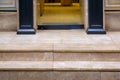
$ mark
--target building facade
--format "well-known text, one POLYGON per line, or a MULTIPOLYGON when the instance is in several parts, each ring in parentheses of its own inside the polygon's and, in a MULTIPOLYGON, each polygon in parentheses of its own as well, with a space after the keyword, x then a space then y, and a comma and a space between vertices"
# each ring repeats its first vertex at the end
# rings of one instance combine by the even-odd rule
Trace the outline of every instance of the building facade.
POLYGON ((120 80, 120 22, 120 0, 63 0, 46 0, 46 4, 44 0, 0 0, 0 80, 120 80), (88 35, 85 33, 92 34, 96 34, 94 35, 88 35), (97 34, 107 34, 105 35, 96 35, 97 34), (76 28, 78 30, 72 30, 76 28), (30 35, 36 33, 36 35, 30 35), (23 34, 31 34, 29 35, 25 35, 23 34), (52 31, 49 29, 54 29, 52 31), (21 34, 23 35, 16 35, 21 34), (52 2, 52 7, 51 5, 52 2))
MULTIPOLYGON (((42 8, 41 6, 44 5, 43 0, 0 0, 0 18, 1 16, 0 25, 0 30, 3 31, 17 31, 18 34, 35 34, 37 29, 38 29, 38 22, 39 20, 38 15, 42 13, 43 6, 42 8), (40 7, 40 10, 39 12, 38 10, 39 8, 40 7), (38 4, 40 6, 38 8, 38 4)), ((83 15, 83 23, 85 30, 88 34, 104 34, 108 31, 120 31, 120 26, 119 28, 120 22, 119 24, 120 18, 120 0, 80 0, 81 7, 83 15)), ((62 26, 64 26, 63 24, 62 26)))

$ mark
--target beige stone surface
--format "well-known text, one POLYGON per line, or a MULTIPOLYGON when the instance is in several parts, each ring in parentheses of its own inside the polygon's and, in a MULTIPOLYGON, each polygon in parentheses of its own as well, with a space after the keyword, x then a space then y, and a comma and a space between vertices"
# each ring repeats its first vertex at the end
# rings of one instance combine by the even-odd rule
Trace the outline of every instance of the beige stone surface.
POLYGON ((106 12, 105 19, 106 24, 105 22, 106 26, 105 24, 107 30, 110 31, 120 31, 120 25, 119 27, 120 23, 119 20, 120 22, 120 12, 106 12))
POLYGON ((74 72, 70 71, 65 72, 63 71, 64 72, 56 71, 55 72, 49 71, 11 71, 4 73, 6 72, 2 71, 0 73, 1 74, 3 75, 0 75, 0 77, 5 77, 0 79, 9 80, 22 80, 20 79, 25 80, 79 80, 77 79, 82 80, 90 80, 88 79, 95 80, 100 80, 100 72, 78 72, 72 71, 74 72))
POLYGON ((101 75, 101 80, 120 80, 120 72, 102 72, 101 75))
POLYGON ((88 8, 88 0, 86 0, 82 1, 82 2, 84 6, 83 11, 84 9, 84 21, 85 29, 87 32, 87 30, 89 26, 88 25, 89 23, 88 18, 89 20, 88 8))
POLYGON ((101 71, 110 71, 108 70, 115 71, 119 71, 120 69, 120 62, 114 62, 102 61, 104 62, 98 61, 54 61, 53 69, 56 70, 78 70, 83 71, 81 70, 85 71, 83 70, 92 71, 96 70, 101 71))
POLYGON ((53 62, 51 61, 0 61, 0 70, 53 70, 53 62))
POLYGON ((12 53, 0 53, 0 61, 53 61, 53 53, 51 52, 20 52, 22 53, 18 52, 20 53, 16 52, 14 53, 10 52, 12 53))
POLYGON ((120 54, 118 53, 54 53, 54 60, 57 61, 114 61, 119 62, 120 60, 120 54))
POLYGON ((53 71, 59 70, 57 71, 61 70, 60 71, 62 70, 65 71, 63 70, 68 71, 70 70, 75 71, 73 70, 78 71, 120 71, 120 62, 110 61, 0 61, 0 71, 5 70, 26 70, 28 71, 33 70, 37 70, 39 71, 44 70, 42 71, 47 70, 55 70, 53 71))
POLYGON ((116 37, 119 36, 120 36, 119 34, 116 34, 119 32, 113 32, 113 34, 112 34, 109 32, 108 34, 111 38, 114 43, 116 44, 119 49, 120 49, 120 45, 119 47, 120 43, 120 37, 116 37))
POLYGON ((91 61, 107 61, 110 62, 108 61, 120 62, 120 53, 91 53, 90 56, 91 61))
POLYGON ((97 70, 101 70, 99 71, 106 70, 108 71, 111 70, 113 71, 120 70, 120 65, 119 61, 120 61, 120 37, 119 39, 120 32, 109 32, 105 35, 88 35, 83 31, 85 30, 39 30, 36 35, 16 35, 16 32, 0 32, 0 69, 3 70, 3 69, 8 70, 46 70, 44 69, 51 70, 97 70))
POLYGON ((120 49, 116 46, 118 45, 107 45, 103 44, 105 45, 97 44, 86 44, 72 43, 60 43, 58 44, 54 44, 55 48, 54 46, 54 52, 119 52, 120 49))
POLYGON ((36 33, 38 34, 35 35, 16 35, 16 32, 0 32, 0 38, 1 36, 0 43, 0 51, 43 51, 60 52, 118 52, 119 54, 120 49, 120 45, 117 45, 120 43, 119 38, 120 33, 118 32, 109 32, 108 34, 104 35, 88 35, 82 30, 42 30, 36 33))
POLYGON ((104 0, 105 5, 105 9, 108 10, 120 10, 120 0, 104 0))
POLYGON ((6 12, 0 12, 0 31, 16 31, 17 29, 17 13, 15 12, 10 12, 12 13, 6 12))
POLYGON ((7 72, 1 71, 0 74, 0 79, 5 80, 52 80, 52 72, 48 71, 7 71, 9 72, 5 71, 7 72))
POLYGON ((82 80, 119 80, 120 78, 120 72, 101 72, 95 71, 97 72, 90 71, 92 72, 84 71, 53 71, 55 72, 51 71, 5 71, 7 72, 3 71, 0 71, 0 79, 5 80, 22 80, 20 79, 25 80, 79 80, 77 79, 82 80))
POLYGON ((13 51, 26 51, 24 52, 29 51, 27 52, 32 51, 42 51, 40 52, 45 51, 49 51, 47 52, 53 51, 53 45, 48 43, 46 44, 47 43, 37 44, 38 45, 31 43, 33 44, 29 44, 29 45, 26 43, 18 43, 17 45, 13 43, 14 44, 1 44, 0 48, 1 46, 0 51, 8 51, 6 52, 13 51), (24 46, 24 47, 23 48, 23 46, 24 46))
POLYGON ((91 60, 90 55, 90 53, 54 53, 54 61, 90 61, 91 60))
POLYGON ((64 72, 56 71, 53 73, 53 80, 100 80, 100 72, 73 72, 75 71, 71 72, 71 71, 66 72, 62 71, 64 72), (54 77, 55 76, 57 77, 54 77))

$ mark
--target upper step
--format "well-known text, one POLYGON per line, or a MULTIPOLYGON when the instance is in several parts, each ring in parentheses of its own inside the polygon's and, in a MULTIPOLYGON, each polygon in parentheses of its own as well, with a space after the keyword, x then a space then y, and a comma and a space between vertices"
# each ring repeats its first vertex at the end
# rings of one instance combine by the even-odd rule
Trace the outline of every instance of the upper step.
POLYGON ((120 71, 120 53, 59 53, 45 52, 39 53, 41 52, 23 52, 19 53, 17 52, 13 53, 9 52, 10 53, 0 53, 0 71, 3 70, 62 70, 68 70, 75 71, 73 70, 82 71, 82 70, 89 71, 120 71))
POLYGON ((103 53, 107 52, 105 53, 114 52, 120 53, 120 47, 113 44, 87 44, 71 43, 53 43, 55 44, 49 43, 9 43, 7 44, 0 44, 0 52, 70 52, 68 53, 72 52, 76 52, 81 53, 81 52, 85 53, 94 52, 105 52, 103 53))
POLYGON ((92 61, 41 61, 43 62, 35 61, 0 61, 0 70, 72 70, 85 71, 83 70, 88 71, 120 71, 120 62, 108 62, 92 61))

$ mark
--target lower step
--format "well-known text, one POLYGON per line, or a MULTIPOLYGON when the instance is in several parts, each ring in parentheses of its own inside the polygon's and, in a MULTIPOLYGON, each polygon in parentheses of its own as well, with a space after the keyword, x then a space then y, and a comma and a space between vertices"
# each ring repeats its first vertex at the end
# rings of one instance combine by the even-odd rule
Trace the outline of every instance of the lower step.
POLYGON ((120 80, 120 72, 101 72, 97 71, 95 72, 91 71, 93 72, 83 71, 0 71, 0 79, 3 80, 120 80))
POLYGON ((120 71, 120 62, 116 62, 100 61, 0 61, 0 70, 8 70, 6 71, 11 70, 9 71, 14 70, 29 70, 27 71, 31 70, 35 71, 33 70, 39 70, 37 71, 42 70, 46 70, 44 71, 49 70, 53 70, 51 71, 56 70, 63 71, 61 70, 70 71, 68 70, 73 71, 120 71))
POLYGON ((70 70, 75 71, 73 70, 80 71, 120 71, 120 53, 71 53, 65 53, 49 52, 1 52, 0 55, 0 70, 29 70, 27 71, 32 70, 61 70, 59 71, 63 70, 68 71, 70 70))

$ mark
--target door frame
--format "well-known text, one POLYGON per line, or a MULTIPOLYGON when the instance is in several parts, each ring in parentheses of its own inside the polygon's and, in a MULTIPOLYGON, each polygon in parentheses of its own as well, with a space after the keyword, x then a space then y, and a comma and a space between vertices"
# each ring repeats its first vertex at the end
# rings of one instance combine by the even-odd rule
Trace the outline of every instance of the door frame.
MULTIPOLYGON (((84 4, 85 5, 87 5, 84 8, 84 13, 85 11, 84 15, 85 19, 84 17, 85 21, 84 19, 84 24, 86 28, 86 32, 89 34, 106 34, 106 32, 104 28, 104 0, 83 0, 85 1, 84 4)), ((37 28, 36 24, 37 22, 36 19, 37 21, 36 13, 37 15, 36 8, 37 0, 18 0, 18 10, 19 20, 19 24, 17 34, 35 34, 36 32, 36 26, 37 28)))

